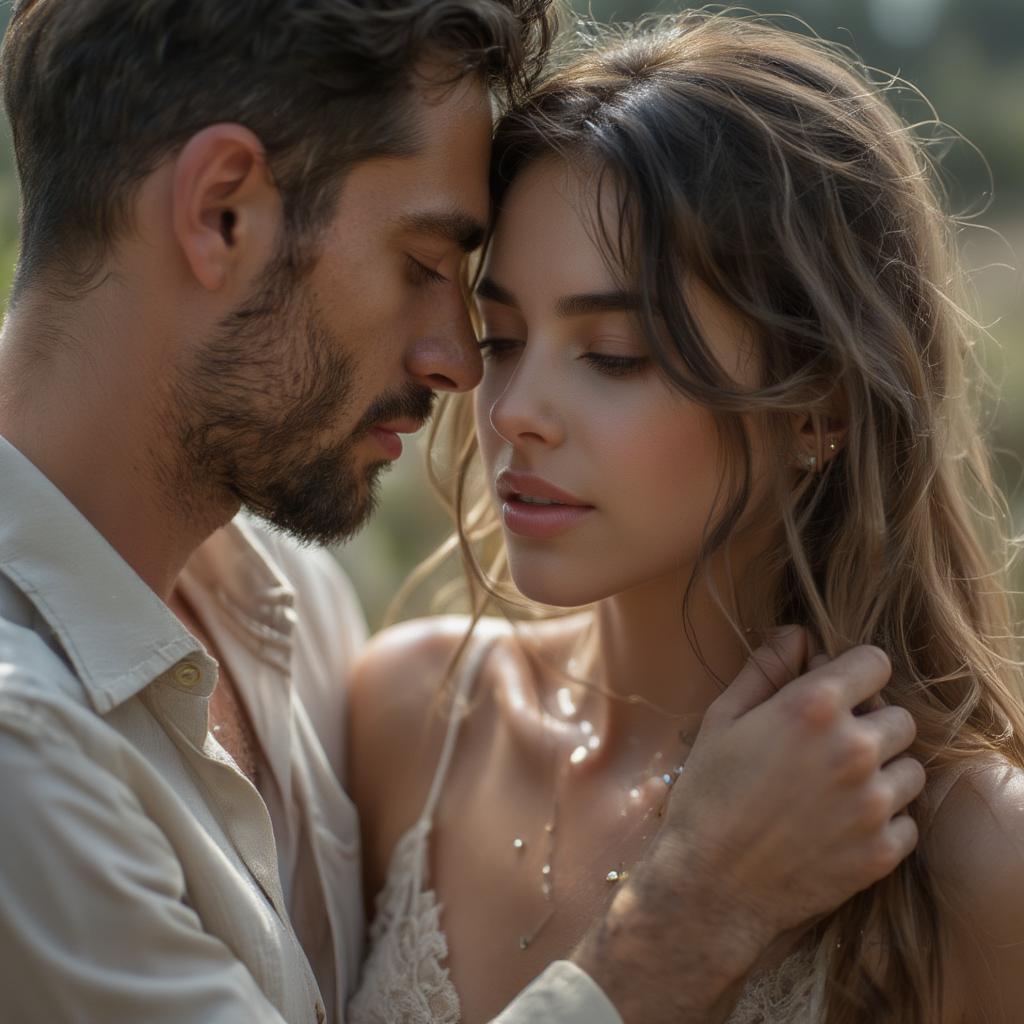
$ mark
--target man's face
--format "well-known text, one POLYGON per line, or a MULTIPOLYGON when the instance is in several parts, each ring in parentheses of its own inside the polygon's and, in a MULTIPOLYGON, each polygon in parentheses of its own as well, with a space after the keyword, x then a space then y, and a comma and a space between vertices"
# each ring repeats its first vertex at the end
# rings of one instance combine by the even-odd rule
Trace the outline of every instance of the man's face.
POLYGON ((174 389, 179 431, 191 480, 201 480, 303 541, 327 544, 353 534, 373 510, 375 476, 402 451, 398 433, 413 432, 429 415, 435 390, 465 390, 477 384, 481 371, 479 352, 463 299, 459 273, 467 250, 478 245, 488 211, 487 174, 492 119, 486 89, 474 79, 418 97, 416 123, 421 142, 415 156, 366 160, 347 173, 332 220, 317 241, 314 265, 298 279, 283 265, 269 268, 247 303, 227 317, 181 373, 174 389))

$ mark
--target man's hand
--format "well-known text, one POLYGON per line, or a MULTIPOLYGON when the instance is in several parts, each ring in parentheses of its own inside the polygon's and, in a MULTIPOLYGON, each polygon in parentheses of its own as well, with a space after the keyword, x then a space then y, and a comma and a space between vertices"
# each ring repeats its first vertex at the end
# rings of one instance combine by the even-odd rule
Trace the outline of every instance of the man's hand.
POLYGON ((717 1022, 726 1018, 751 967, 777 937, 831 910, 892 871, 917 843, 917 826, 904 810, 924 787, 924 770, 915 759, 897 756, 913 741, 916 730, 911 716, 902 708, 886 707, 858 715, 857 710, 879 693, 890 677, 890 662, 876 647, 856 647, 832 661, 816 657, 809 672, 785 685, 807 660, 807 633, 794 627, 757 652, 724 694, 711 706, 667 808, 664 824, 651 853, 616 897, 604 923, 586 939, 574 959, 599 982, 627 1022, 717 1022))

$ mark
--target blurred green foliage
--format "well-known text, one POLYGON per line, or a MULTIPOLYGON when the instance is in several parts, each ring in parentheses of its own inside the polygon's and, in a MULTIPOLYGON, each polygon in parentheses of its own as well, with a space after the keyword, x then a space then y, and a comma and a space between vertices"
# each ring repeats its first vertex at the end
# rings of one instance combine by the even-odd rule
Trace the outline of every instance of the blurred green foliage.
MULTIPOLYGON (((744 9, 774 15, 782 10, 803 19, 819 35, 852 47, 869 66, 900 75, 921 89, 942 119, 972 143, 952 142, 941 162, 954 211, 973 214, 980 227, 966 229, 961 240, 964 259, 973 272, 982 317, 992 328, 979 338, 982 358, 995 384, 991 415, 991 440, 998 454, 1001 476, 1019 525, 1024 525, 1024 496, 1019 483, 1024 442, 1024 309, 1019 265, 1024 247, 1024 2, 1017 0, 750 0, 744 9)), ((387 603, 412 566, 432 550, 448 530, 443 515, 426 495, 421 452, 410 451, 384 480, 380 512, 371 524, 338 554, 357 583, 372 623, 378 623, 387 603)), ((0 139, 0 290, 6 295, 16 254, 17 189, 7 135, 0 139)), ((669 0, 576 0, 575 11, 600 21, 631 20, 651 12, 668 13, 689 6, 669 0)), ((901 113, 915 121, 931 116, 921 102, 907 99, 901 113)), ((10 17, 6 5, 0 13, 0 28, 10 17)))

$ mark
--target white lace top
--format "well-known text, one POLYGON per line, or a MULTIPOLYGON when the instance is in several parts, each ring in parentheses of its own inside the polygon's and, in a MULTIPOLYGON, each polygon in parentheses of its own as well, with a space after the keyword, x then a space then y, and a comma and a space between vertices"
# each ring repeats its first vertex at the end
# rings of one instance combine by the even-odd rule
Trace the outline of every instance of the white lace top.
MULTIPOLYGON (((493 640, 493 636, 477 639, 456 685, 455 703, 432 786, 420 819, 400 838, 393 853, 385 886, 379 896, 370 935, 370 948, 358 990, 348 1007, 348 1024, 458 1024, 461 1018, 460 1001, 445 965, 449 951, 441 920, 442 907, 429 883, 429 843, 434 816, 474 680, 493 640)), ((817 1024, 821 973, 815 969, 813 951, 801 950, 788 957, 778 968, 753 979, 726 1024, 817 1024)))

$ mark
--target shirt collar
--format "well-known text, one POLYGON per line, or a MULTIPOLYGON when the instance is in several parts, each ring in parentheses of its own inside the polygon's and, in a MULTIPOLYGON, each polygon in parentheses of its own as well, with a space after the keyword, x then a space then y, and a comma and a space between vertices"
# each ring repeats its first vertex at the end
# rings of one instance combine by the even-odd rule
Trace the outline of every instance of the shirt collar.
POLYGON ((242 514, 210 536, 191 557, 179 580, 189 595, 195 594, 197 588, 213 597, 233 627, 242 633, 250 650, 282 673, 290 674, 293 637, 296 617, 294 590, 261 543, 257 532, 242 514))
POLYGON ((95 710, 103 715, 136 694, 186 657, 194 664, 191 671, 172 673, 168 681, 198 695, 211 692, 217 667, 169 609, 52 482, 10 443, 0 436, 0 479, 4 481, 0 499, 0 569, 34 604, 71 661, 95 710))
POLYGON ((241 516, 210 536, 189 560, 177 583, 205 628, 216 638, 218 654, 231 673, 258 739, 260 750, 280 793, 286 816, 292 807, 292 662, 297 595, 261 541, 260 531, 241 516))

